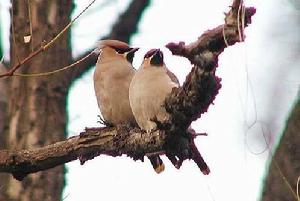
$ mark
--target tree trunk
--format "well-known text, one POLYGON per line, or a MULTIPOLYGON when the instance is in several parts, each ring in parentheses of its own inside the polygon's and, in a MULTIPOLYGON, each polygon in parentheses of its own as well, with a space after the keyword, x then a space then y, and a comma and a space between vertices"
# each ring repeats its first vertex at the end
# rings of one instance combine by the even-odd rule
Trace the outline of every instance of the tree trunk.
MULTIPOLYGON (((6 141, 7 137, 6 134, 8 133, 5 131, 7 128, 7 124, 8 122, 6 121, 7 117, 7 112, 6 114, 7 108, 7 80, 3 79, 0 79, 0 150, 3 149, 8 149, 6 141)), ((0 174, 0 201, 5 200, 3 196, 3 192, 5 188, 4 184, 6 184, 8 180, 8 175, 4 174, 0 174)), ((4 73, 5 71, 4 67, 0 62, 0 73, 4 73)))
MULTIPOLYGON (((8 145, 10 150, 39 147, 64 139, 66 132, 66 101, 69 79, 62 73, 57 73, 56 75, 40 77, 13 77, 9 78, 9 91, 8 95, 9 105, 8 118, 9 122, 8 137, 8 145)), ((57 0, 45 1, 12 1, 13 9, 13 17, 14 37, 11 33, 11 66, 13 66, 30 54, 35 49, 40 47, 44 41, 48 41, 60 32, 70 21, 70 15, 73 7, 72 0, 61 1, 57 0), (26 36, 31 36, 29 43, 25 42, 26 36), (15 43, 12 41, 15 36, 15 43)), ((10 176, 7 183, 4 187, 4 196, 3 200, 10 201, 27 201, 31 200, 56 201, 61 199, 62 190, 64 185, 64 166, 60 166, 47 171, 42 172, 26 177, 21 183, 10 176)), ((68 31, 51 47, 46 51, 37 56, 29 62, 23 65, 19 72, 26 73, 41 72, 45 72, 53 70, 58 67, 67 65, 72 62, 70 44, 70 32, 68 31)))
POLYGON ((283 136, 274 155, 270 165, 267 178, 266 178, 262 195, 262 201, 286 201, 297 200, 296 195, 297 180, 299 176, 300 170, 300 119, 300 98, 298 95, 298 101, 289 117, 286 127, 284 131, 283 136))

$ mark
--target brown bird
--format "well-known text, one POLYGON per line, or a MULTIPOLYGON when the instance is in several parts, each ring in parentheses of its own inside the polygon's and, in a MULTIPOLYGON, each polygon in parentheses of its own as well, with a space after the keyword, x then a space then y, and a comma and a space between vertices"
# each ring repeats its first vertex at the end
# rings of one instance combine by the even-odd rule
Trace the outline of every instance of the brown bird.
MULTIPOLYGON (((111 125, 117 125, 123 123, 128 123, 136 126, 136 122, 131 109, 129 101, 129 86, 135 71, 132 65, 134 54, 138 49, 129 47, 129 45, 123 42, 115 40, 103 40, 99 42, 98 48, 100 51, 94 74, 94 88, 100 110, 106 124, 111 125)), ((159 156, 148 156, 149 159, 155 171, 159 174, 164 168, 163 163, 159 156)))
POLYGON ((138 70, 135 74, 131 82, 129 90, 129 98, 132 111, 137 122, 141 129, 146 130, 148 133, 156 129, 157 125, 153 120, 157 120, 163 122, 167 120, 169 116, 165 109, 163 105, 166 97, 168 96, 174 87, 178 87, 179 83, 177 78, 172 72, 168 70, 164 62, 163 57, 163 53, 158 49, 153 49, 145 54, 144 59, 142 64, 138 70))
POLYGON ((98 47, 100 51, 94 74, 94 86, 95 92, 97 99, 98 105, 105 122, 111 125, 117 125, 123 123, 136 124, 136 122, 131 109, 129 101, 129 86, 135 72, 135 70, 131 64, 135 53, 139 48, 132 48, 127 44, 123 42, 116 40, 103 40, 99 42, 98 47))
MULTIPOLYGON (((170 94, 173 88, 180 86, 177 78, 172 72, 168 70, 164 62, 163 57, 163 53, 158 49, 152 49, 145 54, 142 64, 138 70, 135 74, 131 82, 129 90, 129 97, 131 108, 133 112, 135 118, 140 128, 144 130, 148 133, 156 129, 157 127, 156 123, 152 120, 163 122, 169 118, 169 115, 166 111, 163 105, 166 97, 170 94)), ((154 158, 149 158, 152 164, 155 162, 160 165, 155 169, 158 173, 164 170, 164 165, 162 161, 158 155, 152 157, 154 158)))

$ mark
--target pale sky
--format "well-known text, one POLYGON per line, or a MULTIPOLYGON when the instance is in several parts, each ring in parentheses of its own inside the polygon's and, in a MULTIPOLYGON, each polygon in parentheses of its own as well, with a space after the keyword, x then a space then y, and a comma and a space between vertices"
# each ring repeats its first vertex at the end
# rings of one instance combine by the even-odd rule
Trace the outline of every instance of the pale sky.
MULTIPOLYGON (((222 78, 222 87, 214 105, 198 120, 192 124, 197 132, 207 132, 209 136, 196 139, 197 145, 211 169, 211 173, 208 177, 203 175, 192 161, 186 161, 180 170, 175 169, 169 161, 164 157, 166 168, 162 174, 158 175, 153 171, 149 162, 135 162, 124 156, 116 158, 102 156, 88 162, 84 166, 80 166, 78 161, 69 163, 68 186, 65 190, 66 200, 77 201, 85 199, 93 201, 100 200, 164 200, 209 200, 231 201, 235 200, 252 201, 257 199, 262 182, 266 160, 269 153, 266 149, 264 134, 268 137, 269 132, 279 133, 283 126, 290 104, 298 90, 299 79, 287 74, 278 90, 284 92, 282 100, 273 103, 274 107, 278 108, 277 116, 272 122, 268 122, 270 114, 269 100, 273 87, 273 80, 280 68, 271 65, 276 50, 279 54, 283 45, 281 41, 272 41, 274 50, 270 51, 266 45, 271 42, 266 39, 280 31, 271 28, 275 25, 284 27, 285 20, 293 7, 284 1, 277 1, 265 0, 263 1, 246 1, 247 4, 257 6, 257 12, 250 27, 246 29, 247 38, 245 42, 226 49, 220 57, 217 75, 222 78), (295 81, 295 86, 290 86, 291 80, 295 81), (271 21, 271 18, 279 19, 279 21, 271 21), (254 127, 248 127, 255 122, 254 127)), ((170 0, 152 2, 152 7, 147 10, 140 24, 138 33, 132 38, 132 45, 141 47, 133 63, 136 68, 140 65, 143 55, 148 49, 160 47, 164 50, 166 64, 178 77, 182 84, 191 67, 190 63, 184 58, 172 56, 164 46, 169 42, 176 42, 181 41, 192 42, 206 30, 223 23, 224 13, 232 1, 227 0, 223 1, 218 0, 204 1, 189 0, 185 1, 170 0)), ((70 116, 69 131, 78 134, 85 126, 96 126, 98 110, 93 90, 92 75, 93 69, 76 84, 70 94, 69 100, 70 116), (83 100, 79 97, 92 97, 83 100), (78 108, 84 103, 85 107, 78 108)), ((86 34, 93 33, 94 37, 86 38, 92 46, 100 32, 108 33, 106 28, 116 17, 115 13, 123 10, 124 1, 117 1, 117 4, 112 3, 104 17, 90 17, 104 20, 97 20, 99 28, 95 26, 86 34)), ((74 46, 83 48, 82 41, 87 29, 81 28, 79 23, 74 32, 78 39, 74 38, 74 46)), ((81 5, 87 5, 81 1, 81 5)))
MULTIPOLYGON (((255 6, 257 10, 250 27, 246 29, 246 41, 225 49, 224 53, 220 57, 216 75, 222 78, 222 87, 214 103, 202 117, 193 123, 193 128, 198 132, 208 132, 208 137, 198 137, 196 143, 212 172, 207 176, 203 175, 194 162, 186 160, 180 170, 175 169, 165 156, 163 159, 166 167, 164 172, 158 175, 154 172, 147 158, 144 163, 136 162, 125 156, 115 158, 107 156, 101 156, 86 162, 82 167, 78 161, 68 163, 67 186, 64 191, 65 201, 76 201, 87 200, 91 201, 108 200, 112 201, 121 200, 142 201, 165 200, 180 201, 184 200, 193 201, 199 200, 212 201, 256 201, 260 189, 265 167, 265 162, 269 154, 268 150, 264 152, 266 145, 264 137, 268 137, 270 133, 280 133, 282 129, 289 110, 298 90, 300 70, 293 62, 296 57, 293 53, 299 43, 299 26, 291 30, 286 28, 296 25, 296 20, 299 15, 299 11, 295 10, 294 0, 248 0, 245 4, 255 6), (283 73, 281 66, 288 66, 290 71, 283 73), (279 86, 273 81, 280 77, 280 82, 279 86)), ((183 1, 175 0, 154 0, 152 4, 144 14, 138 31, 132 39, 132 46, 137 46, 141 48, 136 55, 134 62, 135 69, 140 65, 144 53, 149 49, 158 47, 164 50, 165 62, 169 69, 174 72, 182 83, 191 68, 190 64, 186 59, 174 56, 163 46, 169 42, 185 41, 186 43, 194 41, 205 31, 223 23, 224 15, 232 1, 227 0, 212 0, 208 1, 190 0, 183 1)), ((128 4, 129 0, 119 0, 113 1, 101 9, 102 0, 98 0, 85 15, 80 18, 73 28, 73 38, 74 56, 93 46, 100 35, 106 35, 109 31, 109 27, 128 4)), ((78 135, 85 127, 100 126, 97 122, 99 111, 94 93, 92 78, 94 68, 81 79, 77 81, 70 92, 68 99, 69 123, 68 129, 69 135, 78 135)), ((77 1, 77 6, 74 15, 80 12, 90 1, 77 1)), ((0 4, 2 9, 7 7, 6 3, 0 4)), ((5 18, 6 14, 1 11, 1 17, 5 18)))

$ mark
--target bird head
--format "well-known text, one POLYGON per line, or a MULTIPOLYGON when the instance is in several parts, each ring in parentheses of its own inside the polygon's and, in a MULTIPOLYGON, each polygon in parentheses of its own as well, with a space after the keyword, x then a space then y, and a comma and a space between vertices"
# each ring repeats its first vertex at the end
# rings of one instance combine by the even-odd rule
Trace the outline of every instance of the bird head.
POLYGON ((128 44, 124 42, 117 40, 112 40, 108 39, 106 40, 100 40, 98 43, 98 49, 100 49, 100 50, 106 47, 116 48, 121 49, 126 49, 130 48, 128 44))
POLYGON ((164 62, 163 53, 160 49, 153 49, 149 50, 145 55, 144 58, 143 65, 147 66, 149 65, 153 66, 160 67, 164 66, 164 62))
POLYGON ((132 48, 126 43, 121 41, 115 40, 102 40, 98 42, 98 48, 95 50, 102 54, 104 53, 103 57, 107 57, 112 58, 115 56, 119 57, 120 56, 125 57, 128 62, 132 63, 134 55, 134 53, 140 48, 132 48))

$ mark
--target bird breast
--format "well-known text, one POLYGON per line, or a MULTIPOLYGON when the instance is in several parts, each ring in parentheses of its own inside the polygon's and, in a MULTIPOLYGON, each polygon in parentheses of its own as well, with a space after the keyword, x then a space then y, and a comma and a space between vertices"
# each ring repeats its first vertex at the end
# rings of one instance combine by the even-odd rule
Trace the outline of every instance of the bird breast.
POLYGON ((165 109, 163 105, 166 97, 172 90, 172 88, 179 86, 171 80, 167 73, 167 68, 150 68, 142 68, 138 70, 133 79, 130 85, 129 94, 130 104, 135 118, 139 126, 143 129, 147 131, 152 130, 156 128, 156 124, 151 120, 155 119, 162 122, 168 119, 169 116, 165 109))
POLYGON ((129 98, 129 86, 131 81, 134 74, 134 70, 129 63, 124 62, 124 63, 107 62, 103 64, 98 63, 94 73, 94 86, 97 99, 97 102, 104 120, 114 125, 122 123, 130 123, 134 124, 135 120, 132 111, 130 107, 129 98))

